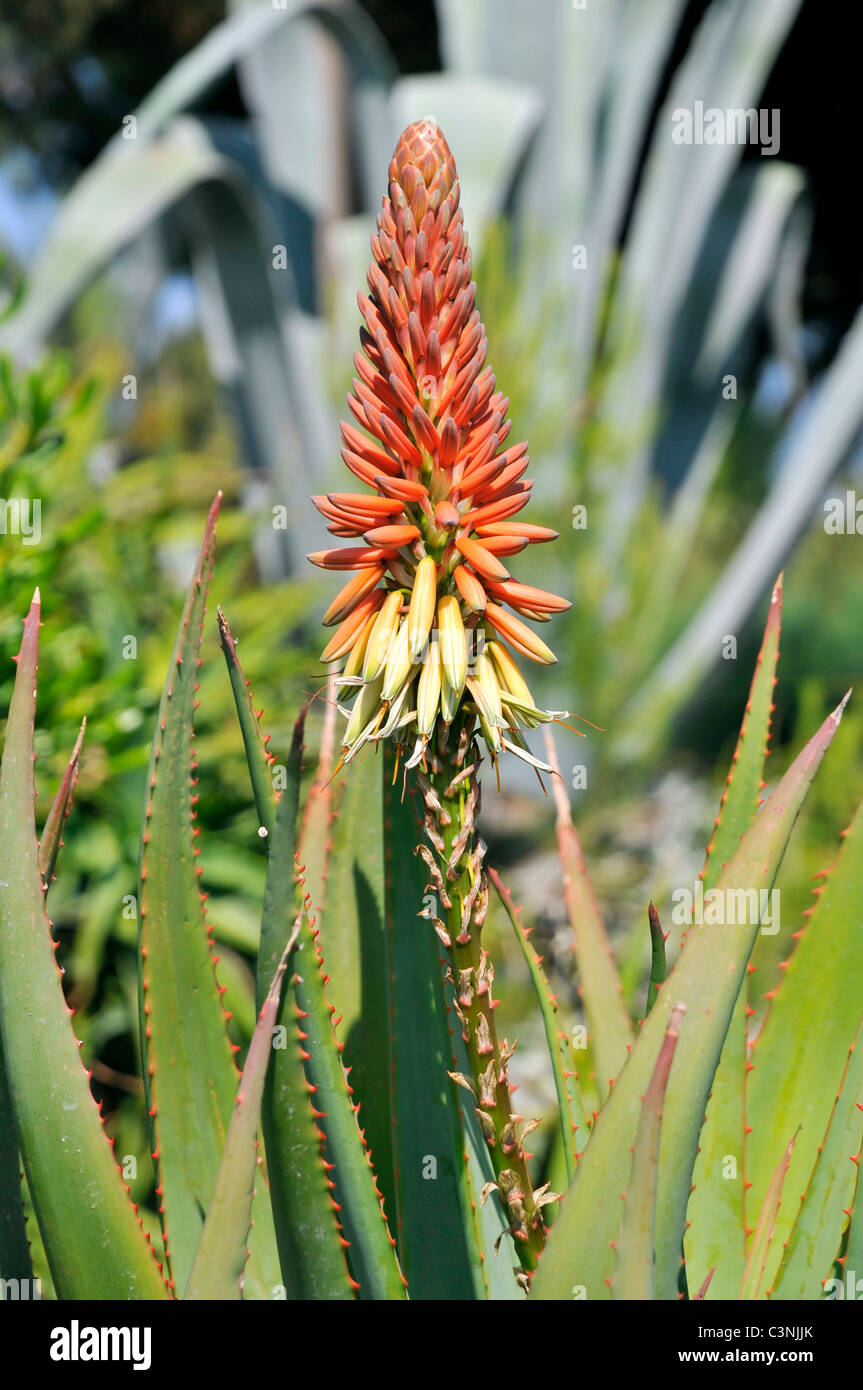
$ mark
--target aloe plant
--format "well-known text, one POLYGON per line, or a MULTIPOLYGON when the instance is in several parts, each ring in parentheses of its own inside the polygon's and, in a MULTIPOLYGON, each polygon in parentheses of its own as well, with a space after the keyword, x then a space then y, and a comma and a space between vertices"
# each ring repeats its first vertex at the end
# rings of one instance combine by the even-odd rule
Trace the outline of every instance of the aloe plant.
POLYGON ((694 920, 670 971, 665 961, 661 898, 650 914, 650 977, 642 1020, 630 1018, 569 807, 556 777, 550 713, 536 706, 509 649, 547 663, 552 654, 527 625, 562 606, 554 596, 512 580, 499 559, 551 536, 514 517, 530 496, 520 478, 527 451, 504 446, 505 403, 483 362, 486 342, 474 303, 454 165, 441 133, 428 121, 406 131, 397 148, 373 252, 355 400, 370 438, 347 426, 346 463, 371 490, 317 499, 335 534, 367 542, 321 555, 329 567, 358 566, 326 617, 340 626, 324 654, 331 667, 319 764, 310 788, 303 776, 305 709, 283 764, 266 738, 225 613, 217 625, 238 715, 267 870, 256 971, 257 1022, 241 1074, 236 1065, 199 880, 194 716, 220 495, 212 506, 165 682, 146 789, 138 900, 141 1047, 159 1207, 155 1222, 132 1205, 93 1100, 56 964, 47 902, 73 793, 79 742, 42 833, 37 835, 33 778, 40 600, 37 590, 24 625, 0 773, 0 1274, 5 1280, 41 1277, 58 1298, 535 1299, 818 1298, 837 1264, 861 1249, 856 1167, 863 1135, 859 936, 861 807, 796 945, 757 1039, 750 1037, 749 961, 794 824, 846 704, 831 713, 760 806, 778 652, 783 586, 776 586, 736 752, 701 879, 713 902, 745 904, 735 926, 694 920), (523 756, 556 782, 558 847, 587 1025, 587 1047, 578 1046, 500 875, 486 868, 478 824, 481 760, 523 756), (516 1045, 501 1034, 484 929, 491 883, 510 920, 535 990, 556 1088, 559 1195, 524 1145, 537 1120, 515 1113, 506 1068, 516 1045), (528 751, 525 736, 542 723, 549 735, 547 762, 528 751), (339 703, 352 696, 335 768, 339 703), (470 665, 467 633, 488 639, 470 665))

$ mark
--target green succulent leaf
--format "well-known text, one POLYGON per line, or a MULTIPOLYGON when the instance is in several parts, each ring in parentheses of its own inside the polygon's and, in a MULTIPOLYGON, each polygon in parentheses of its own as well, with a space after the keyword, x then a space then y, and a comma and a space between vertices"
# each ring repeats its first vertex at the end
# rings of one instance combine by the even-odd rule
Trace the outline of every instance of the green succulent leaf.
POLYGON ((489 868, 489 877, 504 907, 527 965, 543 1022, 558 1103, 559 1125, 567 1182, 574 1177, 579 1142, 586 1143, 589 1131, 586 1112, 579 1088, 574 1056, 569 1036, 560 1026, 559 1008, 556 996, 552 994, 549 982, 542 967, 541 957, 534 951, 528 938, 530 933, 519 922, 519 912, 496 870, 489 868))
MULTIPOLYGON (((788 961, 753 1049, 747 1087, 747 1121, 751 1128, 746 1147, 747 1214, 758 1211, 770 1182, 772 1169, 790 1133, 799 1125, 801 1130, 790 1162, 788 1185, 795 1198, 806 1189, 828 1126, 836 1097, 841 1092, 848 1053, 860 1024, 859 962, 863 938, 860 904, 863 893, 863 802, 845 833, 835 865, 818 887, 816 903, 788 961)), ((793 1202, 782 1207, 777 1218, 777 1240, 766 1266, 765 1287, 773 1286, 783 1243, 788 1240, 798 1215, 793 1202)))
POLYGON ((40 606, 38 589, 25 623, 7 729, 0 781, 0 1023, 7 1080, 26 1177, 58 1296, 65 1299, 160 1299, 169 1293, 126 1192, 92 1095, 69 1019, 44 902, 34 810, 34 734, 40 606))
MULTIPOLYGON (((304 1043, 294 988, 283 990, 278 1016, 274 1053, 265 1081, 262 1118, 274 1218, 284 1289, 290 1299, 339 1300, 353 1297, 322 1147, 323 1135, 317 1124, 318 1114, 303 1066, 304 1043)), ((297 830, 295 798, 285 790, 278 804, 272 833, 268 839, 268 865, 261 926, 260 957, 279 960, 297 922, 298 902, 295 847, 297 830)), ((299 783, 304 710, 295 728, 288 768, 288 786, 299 783)), ((258 969, 259 1004, 261 973, 258 969)))
POLYGON ((42 878, 47 890, 52 881, 61 843, 63 827, 70 809, 78 774, 78 761, 86 726, 86 719, 84 719, 67 766, 44 826, 39 842, 39 865, 42 878))
POLYGON ((243 674, 237 651, 237 646, 220 606, 217 615, 220 641, 226 662, 237 711, 259 824, 269 835, 272 831, 277 801, 271 769, 273 758, 267 748, 268 737, 263 735, 260 722, 260 713, 255 712, 251 690, 243 674))
MULTIPOLYGON (((861 1023, 849 1054, 839 1093, 835 1100, 828 1130, 819 1148, 813 1172, 800 1199, 796 1219, 782 1253, 779 1272, 770 1294, 770 1298, 800 1300, 818 1298, 835 1262, 854 1201, 863 1136, 863 1027, 861 1023)), ((849 1256, 845 1261, 845 1268, 859 1270, 849 1256)))
POLYGON ((615 1300, 652 1301, 654 1296, 654 1235, 656 1194, 663 1104, 685 1006, 677 1003, 672 1010, 657 1060, 641 1105, 641 1112, 633 1151, 629 1185, 625 1195, 621 1229, 616 1244, 616 1259, 610 1297, 615 1300))
MULTIPOLYGON (((343 1046, 335 1034, 334 1009, 327 996, 328 975, 324 973, 322 937, 314 919, 312 903, 300 875, 301 903, 295 920, 300 930, 291 957, 291 990, 300 1027, 302 1066, 287 1054, 276 1063, 269 1107, 273 1141, 268 1140, 268 1153, 275 1147, 281 1177, 273 1178, 279 1189, 279 1204, 295 1209, 305 1200, 295 1170, 281 1161, 291 1145, 291 1088, 296 1089, 296 1077, 285 1076, 289 1069, 296 1071, 307 1094, 306 1105, 316 1142, 303 1144, 303 1160, 313 1162, 325 1182, 316 1184, 316 1217, 322 1230, 334 1229, 334 1206, 338 1210, 350 1272, 350 1283, 363 1298, 390 1299, 405 1297, 405 1285, 396 1259, 368 1149, 359 1126, 352 1088, 342 1061, 343 1046)), ((293 801, 284 794, 280 802, 270 849, 270 863, 261 938, 261 955, 265 957, 284 947, 287 926, 285 906, 292 899, 284 893, 288 851, 293 847, 297 831, 293 801)), ((343 1268, 339 1271, 327 1241, 321 1276, 342 1294, 350 1292, 337 1239, 334 1247, 343 1268)), ((299 771, 302 725, 298 722, 290 762, 296 775, 299 771)), ((306 1276, 302 1251, 289 1260, 302 1281, 306 1276)), ((305 1240, 304 1233, 284 1231, 279 1241, 305 1240)))
POLYGON ((0 1033, 0 1278, 7 1280, 33 1280, 33 1269, 25 1219, 22 1189, 22 1166, 15 1125, 14 1107, 3 1058, 2 1033, 0 1033))
POLYGON ((777 1216, 780 1209, 783 1191, 797 1135, 795 1134, 789 1141, 771 1179, 759 1216, 748 1252, 739 1296, 740 1300, 758 1299, 762 1291, 765 1268, 770 1250, 775 1238, 777 1216))
MULTIPOLYGON (((709 1290, 712 1299, 737 1298, 746 1260, 744 1206, 745 1185, 744 1142, 745 1129, 744 1096, 747 1056, 747 999, 745 984, 737 999, 711 1089, 693 1176, 694 1190, 688 1207, 688 1227, 684 1242, 688 1277, 696 1287, 713 1267, 716 1271, 709 1290), (736 1174, 731 1173, 729 1159, 734 1159, 736 1174)), ((780 574, 772 593, 764 634, 739 736, 702 874, 705 891, 716 888, 723 866, 733 857, 742 836, 757 816, 768 748, 779 647, 782 607, 782 578, 780 574)))
POLYGON ((207 1299, 224 1301, 241 1298, 244 1271, 248 1256, 248 1238, 251 1221, 255 1180, 258 1173, 258 1133, 262 1100, 267 1068, 273 1048, 273 1033, 288 956, 287 947, 272 980, 252 1036, 229 1127, 225 1147, 184 1297, 193 1300, 207 1299))
MULTIPOLYGON (((564 882, 564 895, 572 930, 581 994, 587 1019, 589 1037, 595 1063, 597 1088, 602 1099, 607 1095, 611 1084, 620 1072, 634 1039, 633 1026, 626 1007, 618 970, 589 878, 579 838, 572 821, 565 785, 559 773, 552 779, 557 812, 556 835, 564 882)), ((557 772, 557 761, 550 732, 546 728, 545 735, 549 762, 557 772)))
POLYGON ((651 945, 651 963, 645 1011, 645 1016, 649 1013, 655 1002, 659 990, 667 976, 666 942, 668 934, 663 932, 658 913, 651 900, 648 910, 648 916, 651 945))
MULTIPOLYGON (((213 503, 171 659, 159 713, 150 766, 140 868, 139 942, 142 964, 141 1028, 148 1107, 151 1116, 154 1152, 163 1204, 165 1240, 174 1287, 182 1292, 187 1283, 221 1161, 238 1081, 199 885, 198 853, 193 796, 194 758, 193 743, 199 655, 209 581, 212 570, 220 493, 213 503)), ((259 1183, 253 1249, 247 1277, 248 1291, 266 1296, 280 1277, 269 1215, 269 1199, 265 1183, 259 1183)))
POLYGON ((302 1021, 305 1068, 325 1137, 324 1147, 342 1228, 348 1243, 347 1255, 349 1267, 361 1298, 394 1300, 406 1297, 406 1287, 395 1253, 395 1244, 387 1224, 383 1199, 376 1179, 369 1150, 359 1124, 355 1094, 342 1061, 342 1045, 336 1034, 335 1010, 328 998, 322 938, 312 918, 310 901, 306 895, 297 948, 292 956, 293 984, 302 1021))
POLYGON ((455 1049, 437 939, 430 920, 440 911, 422 859, 415 853, 423 835, 414 791, 393 785, 394 759, 388 748, 381 773, 385 832, 385 906, 391 985, 392 1104, 394 1123, 399 1241, 412 1299, 483 1299, 492 1296, 519 1297, 509 1266, 512 1262, 485 1255, 504 1229, 492 1205, 480 1209, 480 1191, 493 1175, 469 1095, 460 1093, 449 1073, 467 1069, 455 1049))
MULTIPOLYGON (((604 1298, 613 1269, 612 1243, 618 1230, 606 1193, 626 1189, 628 1155, 637 1130, 641 1096, 646 1089, 670 1014, 672 997, 686 1000, 691 1029, 700 1044, 679 1057, 675 1085, 668 1095, 664 1113, 657 1197, 655 1286, 658 1299, 676 1299, 682 1239, 694 1160, 708 1092, 758 928, 758 922, 731 930, 703 925, 691 930, 681 953, 597 1121, 532 1282, 531 1297, 567 1299, 574 1284, 586 1287, 588 1298, 604 1298)), ((743 891, 770 889, 807 790, 840 722, 844 701, 798 755, 746 834, 719 879, 719 889, 743 891)))

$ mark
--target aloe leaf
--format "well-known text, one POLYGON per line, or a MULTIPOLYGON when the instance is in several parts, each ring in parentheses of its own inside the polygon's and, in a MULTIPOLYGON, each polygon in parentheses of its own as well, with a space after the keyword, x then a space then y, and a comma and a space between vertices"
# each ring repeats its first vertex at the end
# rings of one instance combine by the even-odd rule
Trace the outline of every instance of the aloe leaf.
MULTIPOLYGON (((800 1199, 796 1219, 782 1253, 779 1273, 769 1293, 770 1298, 799 1300, 820 1298, 824 1282, 830 1275, 854 1201, 863 1132, 863 1028, 861 1024, 849 1054, 839 1093, 836 1097, 827 1132, 819 1148, 813 1172, 800 1199)), ((844 1266, 850 1270, 856 1268, 847 1257, 844 1266)))
POLYGON ((273 1047, 273 1031, 278 1010, 288 955, 287 947, 274 975, 252 1036, 229 1127, 224 1151, 184 1297, 188 1299, 238 1300, 242 1295, 243 1273, 248 1256, 247 1242, 252 1216, 252 1203, 258 1164, 258 1132, 262 1099, 267 1068, 273 1047))
MULTIPOLYGON (((300 1026, 303 1083, 314 1097, 311 1118, 320 1120, 317 1162, 325 1179, 324 1194, 332 1194, 343 1230, 353 1287, 365 1298, 404 1298, 404 1281, 395 1257, 395 1243, 389 1233, 381 1198, 342 1059, 343 1044, 336 1038, 334 1010, 329 1003, 320 929, 315 926, 312 904, 301 874, 300 934, 290 962, 292 990, 300 1026)), ((260 954, 264 961, 285 947, 285 903, 291 899, 275 889, 284 875, 296 837, 296 808, 287 790, 282 794, 270 848, 270 868, 265 895, 260 954)), ((274 1072, 271 1103, 271 1127, 282 1156, 289 1141, 290 1115, 277 1088, 289 1068, 296 1068, 295 1058, 282 1058, 274 1072)), ((298 720, 289 765, 299 775, 303 720, 298 720)), ((281 1201, 302 1201, 303 1194, 281 1191, 281 1201)), ((267 1140, 267 1151, 270 1156, 273 1145, 267 1140)))
MULTIPOLYGON (((655 1286, 658 1299, 676 1299, 681 1245, 694 1161, 708 1092, 758 928, 757 922, 731 930, 703 925, 691 930, 675 965, 630 1054, 595 1125, 532 1282, 532 1298, 568 1298, 573 1285, 585 1286, 589 1298, 604 1298, 614 1265, 611 1247, 617 1231, 607 1192, 624 1190, 627 1179, 627 1156, 637 1129, 641 1097, 647 1085, 670 1014, 670 997, 685 999, 698 1048, 688 1049, 678 1060, 675 1086, 665 1102, 657 1197, 655 1286)), ((840 721, 844 700, 799 754, 744 837, 718 883, 720 890, 770 889, 793 826, 811 782, 840 721)))
POLYGON ((251 690, 244 676, 237 652, 237 646, 220 606, 217 613, 220 642, 226 661, 240 726, 259 824, 266 834, 271 834, 277 802, 271 770, 274 757, 266 747, 270 737, 262 734, 260 722, 262 712, 255 712, 251 690))
MULTIPOLYGON (((842 1271, 854 1272, 855 1280, 860 1280, 863 1267, 863 1181, 861 1181, 861 1160, 863 1160, 863 1143, 854 1158, 856 1170, 856 1182, 845 1249, 845 1256, 842 1271)), ((863 1100, 858 1107, 863 1114, 863 1100)))
MULTIPOLYGON (((276 1234, 286 1295, 293 1299, 348 1299, 353 1297, 329 1178, 322 1153, 323 1134, 316 1123, 319 1116, 303 1067, 304 1041, 294 988, 286 988, 282 993, 273 1057, 265 1080, 262 1120, 276 1234)), ((261 925, 261 955, 278 960, 296 925, 297 895, 295 847, 296 833, 296 806, 293 797, 282 793, 268 845, 268 866, 261 925)), ((303 726, 298 720, 290 761, 293 775, 298 779, 303 726)))
POLYGON ((497 1270, 486 1268, 484 1234, 487 1218, 494 1216, 479 1209, 479 1192, 492 1171, 468 1096, 464 1114, 450 1073, 462 1069, 449 1022, 438 947, 431 920, 441 914, 436 891, 416 850, 423 836, 413 791, 393 784, 394 758, 389 748, 377 776, 382 779, 385 838, 385 917, 391 974, 390 997, 393 1135, 399 1242, 412 1299, 487 1298, 497 1270))
POLYGON ((533 949, 529 939, 529 930, 521 926, 519 911, 496 870, 489 868, 488 873, 508 916, 529 971, 536 998, 542 1017, 558 1103, 559 1126, 567 1180, 571 1182, 575 1171, 579 1142, 586 1142, 588 1135, 588 1122, 579 1088, 576 1067, 569 1035, 560 1027, 559 1008, 556 996, 552 994, 549 982, 542 968, 541 958, 533 949))
POLYGON ((629 1186, 623 1198, 624 1207, 620 1233, 616 1245, 616 1260, 611 1286, 611 1299, 653 1301, 654 1230, 656 1194, 663 1105, 685 1005, 678 1003, 672 1009, 657 1060, 641 1105, 641 1112, 633 1150, 629 1186))
MULTIPOLYGON (((139 947, 142 961, 141 1022, 146 1090, 163 1211, 163 1229, 174 1287, 182 1290, 187 1282, 221 1159, 234 1100, 237 1077, 199 885, 197 837, 193 799, 193 727, 201 639, 221 493, 213 503, 177 637, 162 698, 151 758, 140 868, 139 947)), ((264 1292, 278 1282, 278 1265, 267 1213, 270 1199, 262 1182, 257 1202, 256 1257, 249 1265, 249 1287, 264 1292)))
POLYGON ((624 1063, 634 1038, 634 1030, 627 1010, 616 964, 589 878, 578 835, 572 821, 564 782, 560 775, 553 740, 547 728, 545 738, 548 761, 555 770, 553 789, 557 811, 556 834, 564 881, 564 894, 572 930, 579 980, 579 991, 586 1014, 600 1097, 604 1098, 624 1063))
MULTIPOLYGON (((747 1056, 747 1001, 745 984, 736 1002, 713 1083, 693 1176, 694 1188, 687 1215, 689 1224, 684 1242, 689 1276, 694 1284, 700 1284, 710 1267, 717 1268, 710 1290, 712 1298, 735 1298, 742 1282, 745 1260, 745 1230, 744 1207, 745 1182, 744 1141, 746 1124, 744 1098, 747 1056)), ((779 649, 782 606, 782 575, 773 590, 762 642, 739 736, 702 873, 705 891, 716 887, 723 866, 731 859, 743 835, 756 816, 764 783, 779 649)))
POLYGON ((14 1106, 3 1058, 2 1033, 0 1033, 0 1277, 5 1281, 11 1280, 28 1281, 33 1280, 33 1269, 25 1219, 22 1189, 22 1167, 15 1126, 14 1106))
POLYGON ((757 1299, 761 1292, 767 1258, 775 1236, 777 1215, 780 1209, 783 1190, 796 1138, 796 1133, 788 1143, 771 1179, 754 1232, 747 1258, 739 1296, 740 1300, 757 1299))
MULTIPOLYGON (((861 944, 860 900, 863 893, 863 802, 844 835, 836 863, 816 890, 816 903, 782 973, 782 982, 772 993, 771 1005, 753 1048, 746 1092, 747 1122, 751 1129, 746 1146, 747 1212, 759 1210, 771 1179, 771 1169, 789 1134, 798 1124, 801 1130, 791 1160, 788 1180, 795 1197, 806 1189, 842 1078, 851 1044, 860 1020, 859 964, 861 944)), ((768 1260, 765 1285, 770 1288, 778 1266, 778 1252, 789 1237, 797 1213, 791 1203, 780 1211, 777 1222, 777 1243, 768 1260)))
MULTIPOLYGON (((481 1231, 494 1225, 496 1213, 479 1209, 479 1192, 486 1178, 480 1141, 462 1121, 454 1086, 447 1074, 454 1066, 440 962, 432 928, 416 918, 429 901, 425 869, 414 853, 421 836, 410 794, 403 804, 400 787, 393 784, 394 762, 388 749, 383 760, 367 752, 339 778, 326 785, 320 768, 303 817, 300 854, 308 872, 311 863, 319 885, 312 899, 321 924, 321 938, 334 977, 327 989, 342 1019, 338 1029, 345 1038, 344 1058, 360 1109, 360 1114, 412 1299, 488 1297, 489 1283, 498 1288, 497 1270, 484 1270, 481 1231), (319 865, 325 859, 325 883, 319 865)), ((503 1296, 520 1296, 506 1265, 503 1296)), ((322 741, 323 755, 329 760, 329 710, 322 741)), ((502 1232, 498 1224, 490 1243, 502 1232)))
POLYGON ((659 990, 667 976, 667 964, 665 944, 669 935, 663 932, 658 913, 651 900, 648 910, 648 915, 651 945, 651 963, 645 1011, 645 1016, 649 1013, 655 1002, 659 990))
POLYGON ((78 761, 86 726, 86 717, 82 724, 71 755, 39 840, 39 867, 46 890, 50 887, 59 852, 64 824, 69 812, 78 776, 78 761))
POLYGON ((783 582, 780 574, 773 589, 762 641, 739 735, 702 872, 705 889, 715 886, 722 869, 734 854, 742 836, 754 820, 759 808, 764 781, 765 761, 768 754, 782 615, 783 582))
POLYGON ((79 1056, 79 1045, 70 1025, 49 924, 45 915, 34 814, 33 748, 40 607, 38 589, 25 623, 7 729, 0 781, 0 1024, 5 1065, 25 1174, 59 1298, 159 1299, 168 1296, 164 1280, 124 1188, 79 1056))
MULTIPOLYGON (((313 904, 317 921, 322 924, 327 902, 327 884, 331 869, 332 832, 334 817, 334 788, 332 774, 335 740, 337 708, 336 701, 336 686, 331 676, 327 686, 318 762, 314 779, 305 800, 299 833, 299 854, 307 890, 313 904)), ((341 961, 333 957, 337 969, 341 974, 341 961)))
POLYGON ((306 953, 302 961, 297 950, 291 962, 297 972, 292 979, 302 1020, 304 1064, 325 1135, 324 1149, 347 1244, 348 1265, 361 1298, 394 1300, 406 1297, 406 1285, 395 1254, 395 1241, 388 1228, 382 1196, 375 1176, 371 1156, 360 1127, 353 1089, 342 1061, 343 1044, 338 1040, 334 1007, 329 1003, 321 936, 310 913, 311 903, 305 896, 299 945, 306 953))
MULTIPOLYGON (((278 824, 277 855, 280 860, 280 873, 289 872, 291 886, 283 904, 281 917, 265 914, 262 924, 256 965, 256 1006, 260 1009, 263 1005, 287 939, 284 912, 290 913, 296 895, 294 890, 297 846, 297 825, 302 764, 303 740, 308 706, 303 706, 295 722, 289 754, 285 767, 285 785, 281 792, 276 813, 278 824)), ((269 885, 273 863, 273 836, 277 832, 275 819, 268 840, 268 864, 267 885, 269 885)))

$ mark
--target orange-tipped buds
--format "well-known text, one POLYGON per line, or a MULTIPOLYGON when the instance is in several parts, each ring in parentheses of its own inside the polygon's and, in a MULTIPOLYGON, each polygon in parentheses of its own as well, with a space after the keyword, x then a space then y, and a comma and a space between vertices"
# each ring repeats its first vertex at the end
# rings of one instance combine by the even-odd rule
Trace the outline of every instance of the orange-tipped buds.
POLYGON ((555 664, 557 660, 556 656, 538 636, 521 621, 496 604, 489 602, 486 607, 484 617, 511 645, 531 659, 543 664, 555 664))
POLYGON ((440 439, 438 434, 425 411, 418 404, 413 407, 412 420, 417 437, 425 449, 431 454, 439 453, 440 447, 440 439))
POLYGON ((560 612, 568 610, 571 606, 570 602, 550 592, 509 580, 502 583, 488 581, 487 588, 493 598, 503 599, 515 608, 522 608, 543 613, 560 612))
POLYGON ((479 574, 486 578, 501 580, 509 578, 508 572, 503 565, 478 542, 465 536, 459 536, 456 542, 456 548, 479 574))
POLYGON ((437 576, 437 567, 433 557, 425 556, 418 564, 415 573, 407 623, 407 633, 408 649, 412 661, 419 661, 426 646, 434 617, 435 611, 437 576))
POLYGON ((437 526, 444 530, 452 530, 460 524, 460 515, 452 502, 445 499, 436 504, 434 515, 437 526))
POLYGON ((339 623, 353 611, 357 606, 377 585, 383 576, 385 570, 381 564, 369 568, 359 570, 344 587, 332 602, 323 617, 323 626, 329 626, 339 623))
POLYGON ((420 531, 415 525, 393 525, 391 526, 381 526, 366 532, 366 538, 371 545, 395 549, 408 545, 420 538, 420 531))
POLYGON ((482 525, 503 520, 515 514, 525 506, 529 499, 529 493, 525 491, 520 491, 512 496, 480 507, 462 515, 462 524, 475 529, 482 525))
MULTIPOLYGON (((376 589, 360 602, 339 626, 322 653, 320 660, 324 662, 339 660, 354 648, 357 641, 361 639, 367 624, 372 624, 384 598, 384 590, 376 589)), ((349 674, 357 674, 353 671, 349 674)))
POLYGON ((481 544, 489 553, 496 556, 511 556, 519 553, 528 546, 527 538, 516 536, 505 536, 497 537, 483 537, 481 544))
POLYGON ((487 597, 483 584, 475 574, 464 566, 458 565, 453 572, 453 578, 460 593, 466 604, 476 613, 482 613, 486 607, 487 597))
POLYGON ((494 757, 504 748, 542 768, 527 749, 520 730, 535 728, 556 715, 538 708, 508 649, 549 665, 556 657, 522 619, 538 625, 570 606, 563 598, 512 579, 504 563, 534 542, 553 540, 558 532, 517 519, 531 495, 528 443, 510 444, 509 400, 496 386, 476 293, 455 165, 443 135, 431 120, 411 124, 400 139, 389 167, 389 181, 373 236, 366 288, 357 296, 363 323, 348 406, 352 420, 341 425, 343 463, 367 491, 331 492, 313 499, 331 535, 347 542, 346 548, 318 550, 308 558, 321 568, 353 572, 323 619, 336 627, 321 660, 343 660, 338 699, 359 686, 348 721, 343 762, 349 762, 366 742, 392 738, 404 750, 407 769, 424 760, 441 725, 472 737, 476 728, 494 757), (469 640, 486 637, 486 647, 469 670, 469 640))
POLYGON ((465 630, 458 601, 452 594, 439 598, 437 610, 442 665, 448 681, 453 690, 459 696, 464 688, 467 672, 467 646, 465 630))
POLYGON ((399 515, 403 509, 398 500, 365 494, 331 493, 326 496, 332 505, 342 511, 368 516, 388 516, 399 515))
POLYGON ((402 591, 397 589, 389 592, 386 596, 368 640, 362 674, 365 681, 373 681, 383 670, 389 654, 390 646, 399 618, 403 598, 402 591))
POLYGON ((353 426, 342 422, 341 431, 346 448, 368 465, 373 467, 376 472, 397 476, 403 471, 399 461, 374 444, 363 434, 353 426))
POLYGON ((310 562, 322 568, 344 570, 362 570, 372 565, 379 565, 387 560, 392 552, 383 547, 346 547, 310 553, 307 557, 310 562))
POLYGON ((411 673, 413 665, 409 651, 408 640, 408 619, 401 622, 398 630, 391 639, 384 672, 381 699, 388 703, 392 702, 401 690, 411 673))
POLYGON ((430 738, 437 715, 441 697, 442 668, 439 643, 433 641, 429 646, 420 674, 417 689, 417 733, 424 738, 430 738))
POLYGON ((428 490, 422 483, 401 479, 389 478, 383 475, 376 475, 373 480, 376 487, 387 496, 404 501, 413 502, 421 502, 428 497, 428 490))
POLYGON ((533 524, 521 522, 500 521, 475 526, 478 535, 484 538, 489 537, 514 536, 522 537, 529 543, 533 543, 553 541, 559 537, 559 533, 553 529, 533 524))

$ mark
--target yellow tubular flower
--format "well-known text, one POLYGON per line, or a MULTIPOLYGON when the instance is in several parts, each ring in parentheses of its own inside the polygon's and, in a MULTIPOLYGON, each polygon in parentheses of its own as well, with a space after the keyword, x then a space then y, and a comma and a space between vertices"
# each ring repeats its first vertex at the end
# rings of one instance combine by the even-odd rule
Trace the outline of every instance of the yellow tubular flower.
POLYGON ((455 596, 447 595, 439 599, 437 611, 442 664, 451 688, 459 696, 464 688, 467 673, 467 644, 465 631, 459 604, 455 596))
POLYGON ((431 735, 437 716, 441 694, 442 672, 439 642, 431 642, 428 647, 425 660, 422 667, 417 688, 417 730, 419 735, 427 739, 431 735))
POLYGON ((400 590, 394 590, 388 594, 378 615, 368 640, 362 673, 365 681, 374 681, 386 664, 399 616, 402 602, 402 594, 400 590))
POLYGON ((417 565, 409 607, 407 639, 410 656, 413 661, 418 661, 422 656, 428 640, 434 618, 437 582, 437 568, 434 558, 425 555, 417 565))
POLYGON ((381 696, 382 700, 388 703, 392 702, 404 684, 411 671, 413 665, 409 652, 409 629, 408 620, 404 619, 391 642, 385 667, 381 696))
POLYGON ((529 688, 513 658, 502 644, 494 639, 487 643, 486 648, 494 663, 502 689, 529 705, 533 706, 535 702, 529 688))

